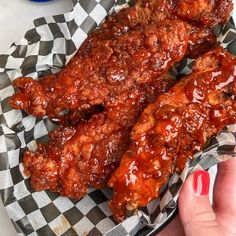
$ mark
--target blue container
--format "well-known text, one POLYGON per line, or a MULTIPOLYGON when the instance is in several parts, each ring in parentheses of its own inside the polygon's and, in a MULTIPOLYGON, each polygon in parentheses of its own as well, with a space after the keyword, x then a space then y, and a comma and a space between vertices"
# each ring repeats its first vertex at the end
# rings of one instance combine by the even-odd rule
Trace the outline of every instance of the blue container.
POLYGON ((51 0, 32 0, 30 1, 39 2, 44 2, 53 1, 51 0))

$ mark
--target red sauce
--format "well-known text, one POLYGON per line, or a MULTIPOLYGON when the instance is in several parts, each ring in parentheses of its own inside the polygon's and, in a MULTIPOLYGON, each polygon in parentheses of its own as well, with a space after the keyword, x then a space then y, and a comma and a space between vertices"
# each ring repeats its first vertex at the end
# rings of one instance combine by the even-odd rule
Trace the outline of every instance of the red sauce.
POLYGON ((195 153, 202 149, 208 138, 220 132, 223 127, 236 122, 236 110, 235 91, 234 89, 236 81, 236 59, 224 50, 219 48, 199 58, 195 63, 195 67, 192 73, 188 77, 184 78, 166 93, 160 96, 154 104, 148 106, 144 111, 140 119, 133 129, 132 134, 132 141, 128 150, 121 160, 121 164, 113 174, 109 182, 109 186, 113 188, 114 195, 110 205, 114 215, 118 221, 124 219, 126 209, 141 207, 145 206, 149 201, 159 196, 161 187, 166 183, 170 175, 175 171, 180 173, 183 169, 188 159, 192 159, 195 153), (203 67, 208 58, 213 56, 216 63, 214 68, 203 67), (234 96, 229 96, 229 91, 234 96))

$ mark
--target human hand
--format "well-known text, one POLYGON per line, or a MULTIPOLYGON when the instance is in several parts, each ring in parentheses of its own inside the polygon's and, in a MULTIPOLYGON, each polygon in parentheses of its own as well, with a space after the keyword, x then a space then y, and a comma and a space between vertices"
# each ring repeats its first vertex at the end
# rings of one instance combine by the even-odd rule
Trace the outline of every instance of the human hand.
POLYGON ((213 205, 211 206, 209 199, 209 187, 210 179, 207 171, 196 171, 187 179, 180 193, 178 204, 179 210, 179 215, 165 228, 156 236, 197 236, 201 235, 208 236, 227 236, 236 235, 236 157, 234 159, 220 163, 218 169, 213 191, 213 205))

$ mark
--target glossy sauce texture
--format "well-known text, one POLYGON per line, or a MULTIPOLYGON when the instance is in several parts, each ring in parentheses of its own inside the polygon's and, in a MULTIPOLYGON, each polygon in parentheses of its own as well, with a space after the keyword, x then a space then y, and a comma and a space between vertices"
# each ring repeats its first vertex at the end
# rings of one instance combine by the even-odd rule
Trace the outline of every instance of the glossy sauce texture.
POLYGON ((236 77, 236 59, 232 55, 220 48, 201 56, 196 60, 192 73, 180 81, 166 93, 162 95, 152 104, 148 105, 142 114, 139 120, 134 127, 131 134, 131 143, 129 148, 122 158, 120 165, 113 174, 109 182, 109 186, 113 188, 113 198, 110 204, 111 208, 116 219, 120 221, 124 219, 127 209, 135 209, 139 207, 143 207, 149 202, 159 196, 161 187, 167 183, 169 177, 174 171, 181 172, 183 169, 188 159, 192 159, 194 154, 202 149, 207 139, 221 131, 225 126, 236 122, 236 95, 235 91, 236 77))
MULTIPOLYGON (((217 24, 226 22, 232 9, 232 2, 228 0, 199 0, 195 1, 183 0, 162 0, 158 1, 154 0, 137 0, 134 6, 123 10, 118 13, 108 17, 102 25, 89 36, 70 63, 61 72, 56 75, 47 76, 36 82, 31 78, 20 78, 14 81, 14 85, 21 90, 11 98, 10 104, 16 109, 23 109, 28 113, 38 117, 47 116, 61 120, 65 119, 64 114, 66 109, 71 113, 79 113, 90 110, 92 106, 97 105, 107 106, 120 92, 120 88, 124 86, 131 79, 138 83, 144 83, 154 76, 158 76, 157 69, 161 75, 160 65, 164 68, 170 59, 169 55, 158 51, 158 47, 165 47, 164 51, 169 47, 173 48, 168 43, 170 36, 177 19, 182 20, 177 23, 180 29, 184 27, 188 32, 188 56, 195 56, 209 49, 215 42, 215 38, 212 32, 212 27, 217 24), (165 32, 160 32, 162 38, 158 41, 150 35, 154 28, 167 19, 170 21, 169 25, 165 32), (144 37, 148 38, 145 46, 137 52, 136 47, 138 48, 144 37), (154 52, 148 49, 153 42, 157 47, 154 52), (154 57, 152 63, 148 58, 154 57), (132 72, 136 69, 136 73, 132 72)), ((74 116, 68 118, 75 123, 80 117, 74 120, 74 116)))
MULTIPOLYGON (((37 190, 49 189, 58 192, 63 195, 79 199, 87 193, 88 187, 101 187, 105 185, 111 174, 118 165, 121 157, 127 148, 129 144, 130 131, 133 126, 146 105, 153 101, 159 95, 166 91, 173 85, 174 81, 169 75, 165 75, 170 68, 177 62, 183 58, 186 52, 188 39, 186 27, 184 23, 178 20, 172 21, 166 20, 156 25, 149 25, 136 31, 127 33, 113 41, 115 47, 119 53, 116 55, 121 59, 117 61, 113 57, 108 65, 102 63, 102 56, 97 63, 101 63, 101 67, 107 68, 106 72, 107 76, 106 78, 114 89, 107 94, 102 90, 106 91, 107 87, 98 87, 88 84, 90 90, 82 89, 79 94, 87 93, 93 95, 97 92, 102 94, 106 94, 106 98, 109 102, 100 113, 94 114, 87 120, 81 121, 77 124, 71 125, 63 125, 49 135, 50 140, 48 144, 39 144, 39 148, 36 152, 28 151, 24 153, 24 166, 26 171, 31 177, 31 183, 33 188, 37 190), (168 42, 164 39, 168 35, 168 42)), ((97 82, 102 84, 102 78, 97 82)), ((73 114, 74 120, 78 118, 73 114)), ((101 53, 105 52, 104 48, 101 53)))
MULTIPOLYGON (((38 151, 25 151, 23 160, 26 173, 31 176, 32 187, 37 190, 49 189, 58 192, 63 195, 79 199, 85 195, 89 186, 100 187, 106 185, 108 179, 119 163, 130 142, 130 132, 144 108, 148 104, 172 86, 173 81, 168 74, 168 70, 186 55, 194 55, 206 50, 215 43, 215 38, 212 33, 212 28, 215 24, 227 22, 232 5, 228 0, 215 1, 197 0, 193 7, 188 7, 189 1, 169 0, 137 0, 134 6, 108 17, 103 24, 87 38, 75 56, 61 72, 55 75, 49 75, 37 81, 26 77, 15 79, 14 84, 19 90, 11 99, 10 104, 17 109, 23 109, 28 113, 38 117, 46 115, 50 118, 61 121, 61 126, 50 134, 48 144, 38 144, 38 151), (217 3, 225 4, 224 11, 219 18, 214 17, 222 6, 217 3)), ((165 139, 174 145, 173 138, 177 137, 182 126, 180 117, 176 114, 172 121, 166 124, 165 139)), ((160 147, 157 151, 165 159, 169 160, 169 154, 165 148, 160 147)), ((197 99, 201 99, 202 95, 200 89, 194 90, 197 99)), ((155 132, 146 138, 151 142, 155 142, 155 132)), ((136 183, 135 174, 127 180, 136 183)), ((137 166, 135 162, 130 168, 135 173, 137 166)), ((152 173, 152 169, 144 175, 148 178, 152 173)), ((154 162, 156 168, 158 168, 158 162, 154 162)), ((144 165, 150 166, 148 160, 144 165)), ((135 130, 131 136, 135 138, 135 130)), ((158 132, 162 133, 162 126, 158 132)), ((201 119, 201 110, 198 115, 201 119)), ((169 110, 165 108, 168 116, 169 110)), ((165 112, 159 115, 165 116, 165 112)))

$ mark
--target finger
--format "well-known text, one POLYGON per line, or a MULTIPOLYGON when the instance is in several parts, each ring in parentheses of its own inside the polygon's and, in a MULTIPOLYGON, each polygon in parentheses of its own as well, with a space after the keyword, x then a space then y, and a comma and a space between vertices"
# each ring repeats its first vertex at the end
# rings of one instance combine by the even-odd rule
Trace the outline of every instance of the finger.
POLYGON ((234 159, 223 162, 218 165, 218 167, 216 179, 214 186, 213 193, 213 207, 215 211, 217 216, 217 220, 222 227, 236 234, 236 229, 235 225, 236 219, 236 182, 236 158, 234 158, 234 159))
POLYGON ((184 228, 185 234, 189 236, 203 235, 205 236, 218 235, 222 235, 219 228, 218 224, 216 220, 216 216, 213 210, 209 200, 209 189, 210 179, 208 171, 197 171, 186 180, 180 193, 179 200, 179 210, 180 218, 184 228))
POLYGON ((181 222, 180 219, 179 215, 177 215, 164 229, 156 236, 183 236, 185 235, 183 227, 181 222))

